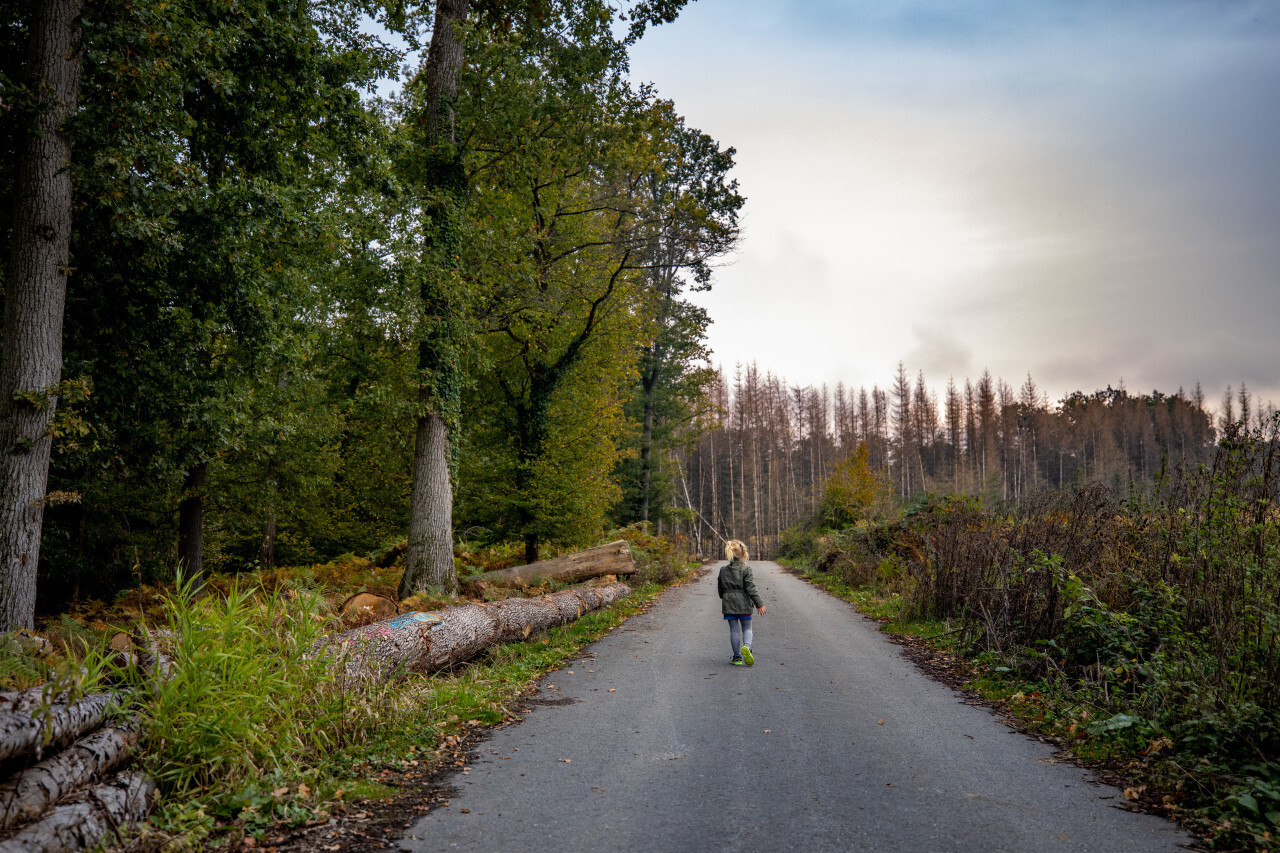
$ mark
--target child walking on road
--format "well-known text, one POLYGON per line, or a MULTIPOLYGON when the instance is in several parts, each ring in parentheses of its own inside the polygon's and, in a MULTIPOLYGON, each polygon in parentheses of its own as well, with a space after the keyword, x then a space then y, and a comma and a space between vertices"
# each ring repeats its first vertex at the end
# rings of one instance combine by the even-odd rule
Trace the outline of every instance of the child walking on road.
POLYGON ((718 594, 722 601, 722 611, 730 629, 730 638, 733 649, 731 664, 751 666, 755 662, 751 648, 752 638, 752 610, 757 607, 761 616, 766 616, 766 608, 756 588, 751 568, 747 564, 748 554, 745 544, 738 540, 730 540, 725 543, 725 556, 730 562, 721 568, 718 577, 718 594))

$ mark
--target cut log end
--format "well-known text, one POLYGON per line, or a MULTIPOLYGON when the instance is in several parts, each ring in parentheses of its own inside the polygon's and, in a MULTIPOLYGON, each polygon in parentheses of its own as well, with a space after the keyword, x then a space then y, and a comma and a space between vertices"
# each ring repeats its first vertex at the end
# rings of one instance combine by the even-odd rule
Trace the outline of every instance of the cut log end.
POLYGON ((369 624, 399 615, 400 609, 396 602, 374 593, 361 592, 349 597, 341 606, 338 611, 345 626, 352 628, 369 624))

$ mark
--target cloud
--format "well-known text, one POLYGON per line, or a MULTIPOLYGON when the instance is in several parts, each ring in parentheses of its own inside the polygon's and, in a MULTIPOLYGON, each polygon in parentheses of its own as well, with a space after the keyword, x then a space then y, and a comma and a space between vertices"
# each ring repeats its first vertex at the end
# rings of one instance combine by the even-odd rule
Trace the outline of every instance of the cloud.
POLYGON ((984 364, 1009 379, 1031 373, 1054 396, 1125 380, 1131 388, 1175 390, 1201 379, 1211 400, 1216 385, 1243 380, 1280 402, 1280 336, 1271 328, 1280 309, 1280 157, 1280 7, 1258 2, 1005 2, 767 3, 762 0, 701 0, 643 42, 634 62, 637 77, 654 80, 690 121, 740 150, 738 176, 748 197, 747 234, 738 263, 723 271, 711 298, 712 345, 801 382, 884 383, 900 358, 940 380, 984 364))
POLYGON ((928 382, 935 383, 948 377, 962 377, 975 375, 971 348, 959 340, 949 326, 916 326, 912 329, 917 342, 904 358, 904 363, 924 372, 928 382))

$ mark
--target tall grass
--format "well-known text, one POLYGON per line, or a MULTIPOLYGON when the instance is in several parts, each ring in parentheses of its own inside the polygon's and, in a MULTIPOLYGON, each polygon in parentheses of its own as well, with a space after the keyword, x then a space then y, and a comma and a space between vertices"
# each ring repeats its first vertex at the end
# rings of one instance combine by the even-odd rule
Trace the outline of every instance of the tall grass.
POLYGON ((292 776, 340 743, 347 731, 348 695, 334 683, 324 664, 305 655, 312 642, 335 625, 321 613, 322 598, 306 589, 268 592, 235 586, 225 593, 196 597, 188 582, 164 600, 166 648, 173 662, 171 678, 161 682, 147 702, 143 763, 168 796, 183 796, 198 791, 233 788, 266 774, 292 776))

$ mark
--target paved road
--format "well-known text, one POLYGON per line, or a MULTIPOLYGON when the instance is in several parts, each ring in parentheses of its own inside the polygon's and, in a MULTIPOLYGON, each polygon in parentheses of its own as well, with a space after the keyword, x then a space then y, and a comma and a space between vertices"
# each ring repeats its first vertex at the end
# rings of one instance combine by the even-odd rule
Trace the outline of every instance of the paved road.
POLYGON ((755 621, 755 667, 730 667, 728 631, 720 617, 714 574, 665 594, 659 604, 587 649, 588 657, 544 678, 541 698, 570 703, 538 707, 523 723, 500 730, 480 745, 471 773, 454 775, 458 794, 415 824, 401 845, 413 851, 785 851, 1124 851, 1175 851, 1191 841, 1170 822, 1114 808, 1122 796, 1073 765, 1054 762, 1052 748, 1012 731, 982 708, 963 704, 954 692, 922 675, 853 607, 787 574, 772 563, 754 562, 755 576, 770 613, 755 621))

